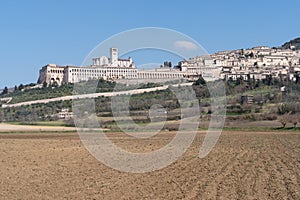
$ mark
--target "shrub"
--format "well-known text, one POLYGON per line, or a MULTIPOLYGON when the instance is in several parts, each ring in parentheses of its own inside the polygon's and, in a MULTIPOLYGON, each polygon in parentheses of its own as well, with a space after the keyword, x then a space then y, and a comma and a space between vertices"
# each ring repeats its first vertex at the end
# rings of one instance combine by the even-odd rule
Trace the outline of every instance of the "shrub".
POLYGON ((282 124, 282 125, 284 129, 286 125, 289 121, 290 114, 283 114, 285 115, 281 115, 278 119, 281 124, 282 124))

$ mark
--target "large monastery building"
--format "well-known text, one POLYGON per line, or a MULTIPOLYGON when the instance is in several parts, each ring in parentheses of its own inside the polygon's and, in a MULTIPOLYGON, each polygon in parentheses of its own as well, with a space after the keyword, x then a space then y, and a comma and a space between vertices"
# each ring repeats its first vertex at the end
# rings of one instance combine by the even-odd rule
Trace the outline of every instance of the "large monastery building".
MULTIPOLYGON (((132 58, 124 59, 120 59, 118 56, 118 48, 110 48, 110 58, 103 56, 97 58, 93 58, 93 64, 87 67, 71 66, 60 66, 53 64, 49 64, 43 67, 40 71, 38 82, 40 84, 45 83, 50 84, 56 82, 60 85, 66 83, 77 83, 77 82, 103 78, 105 80, 132 79, 182 79, 188 77, 187 73, 188 71, 185 72, 178 69, 174 69, 167 67, 150 70, 139 70, 135 67, 135 63, 133 62, 132 58)), ((199 70, 198 77, 200 72, 199 70)))

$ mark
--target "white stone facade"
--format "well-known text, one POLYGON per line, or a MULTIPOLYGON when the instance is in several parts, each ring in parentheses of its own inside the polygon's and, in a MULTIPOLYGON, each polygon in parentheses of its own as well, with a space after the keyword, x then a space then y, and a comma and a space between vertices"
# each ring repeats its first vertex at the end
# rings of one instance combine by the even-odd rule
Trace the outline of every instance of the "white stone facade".
POLYGON ((59 84, 60 86, 64 81, 65 83, 66 71, 66 67, 62 66, 58 66, 54 64, 49 64, 45 66, 40 70, 40 75, 38 81, 38 83, 53 83, 55 82, 59 84))
POLYGON ((77 82, 103 78, 105 80, 132 79, 181 79, 186 77, 186 73, 176 70, 169 68, 159 68, 154 70, 150 70, 140 71, 136 68, 132 58, 124 59, 118 59, 118 48, 110 48, 110 59, 105 56, 93 59, 93 63, 90 67, 68 66, 58 66, 53 64, 49 64, 43 67, 40 71, 40 75, 38 81, 40 84, 44 83, 51 84, 56 82, 60 85, 64 83, 77 83, 77 82))

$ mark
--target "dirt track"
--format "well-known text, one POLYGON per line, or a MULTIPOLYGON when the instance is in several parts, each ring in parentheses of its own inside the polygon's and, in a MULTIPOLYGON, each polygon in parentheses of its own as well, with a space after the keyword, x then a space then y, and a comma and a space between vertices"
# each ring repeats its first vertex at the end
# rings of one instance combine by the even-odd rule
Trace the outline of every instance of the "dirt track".
MULTIPOLYGON (((196 158, 204 135, 198 134, 196 140, 184 156, 170 166, 159 171, 143 174, 137 174, 123 173, 109 168, 102 164, 92 157, 82 145, 76 134, 12 134, 8 135, 0 134, 0 199, 7 199, 135 199, 300 199, 300 133, 260 132, 262 133, 225 132, 211 153, 203 159, 196 158)), ((173 133, 164 133, 157 136, 155 140, 143 140, 138 142, 120 134, 113 134, 112 140, 117 144, 135 151, 143 151, 160 147, 167 143, 172 137, 173 133)))
POLYGON ((62 131, 60 132, 67 131, 76 131, 76 128, 72 127, 53 126, 48 126, 24 125, 14 125, 10 124, 0 123, 0 133, 7 132, 44 132, 51 131, 49 132, 56 131, 62 131))

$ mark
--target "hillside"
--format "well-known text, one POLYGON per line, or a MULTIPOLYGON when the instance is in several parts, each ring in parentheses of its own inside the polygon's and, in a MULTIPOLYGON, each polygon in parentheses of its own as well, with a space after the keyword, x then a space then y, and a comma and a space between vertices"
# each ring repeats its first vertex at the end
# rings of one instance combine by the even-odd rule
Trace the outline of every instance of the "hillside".
MULTIPOLYGON (((298 97, 300 92, 300 85, 292 82, 285 82, 287 89, 287 94, 282 94, 280 90, 282 82, 276 79, 270 79, 272 80, 252 81, 239 80, 235 81, 231 80, 224 82, 226 87, 227 111, 227 120, 237 122, 245 120, 255 121, 268 120, 275 120, 282 117, 291 119, 296 118, 300 108, 298 97), (252 103, 248 103, 242 99, 243 94, 252 98, 252 103)), ((152 105, 159 104, 168 110, 168 120, 175 120, 180 118, 180 106, 176 97, 169 89, 166 90, 132 95, 129 106, 131 115, 137 123, 149 123, 148 111, 152 105)), ((0 121, 11 122, 27 122, 57 120, 58 113, 65 109, 72 111, 72 102, 69 100, 65 101, 60 101, 43 104, 39 104, 10 108, 0 108, 0 121)), ((34 99, 45 99, 47 92, 51 92, 47 96, 58 96, 72 92, 72 85, 66 85, 56 88, 50 87, 24 91, 19 91, 8 94, 15 101, 34 99)), ((99 97, 95 99, 95 107, 97 116, 101 117, 103 128, 113 126, 114 122, 112 118, 111 101, 111 97, 99 97)), ((205 82, 200 85, 200 81, 196 81, 193 88, 199 101, 204 119, 208 118, 213 111, 210 105, 209 90, 205 82)), ((114 87, 114 83, 110 83, 102 80, 98 87, 98 91, 111 91, 114 87)), ((156 84, 144 84, 139 88, 145 88, 157 86, 156 84)))
POLYGON ((296 47, 295 48, 295 50, 300 50, 300 37, 298 38, 297 38, 283 44, 282 47, 282 48, 287 49, 288 49, 292 46, 296 47))

